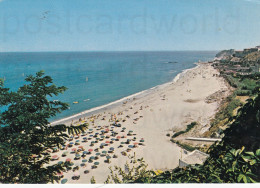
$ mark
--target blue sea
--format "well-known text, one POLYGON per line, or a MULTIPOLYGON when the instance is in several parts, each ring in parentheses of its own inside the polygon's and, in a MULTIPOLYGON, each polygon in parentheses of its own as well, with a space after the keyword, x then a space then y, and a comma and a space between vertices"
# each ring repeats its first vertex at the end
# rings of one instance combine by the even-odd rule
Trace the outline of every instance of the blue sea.
POLYGON ((71 109, 65 111, 50 120, 52 121, 60 119, 95 107, 103 105, 133 94, 153 87, 173 80, 176 75, 186 69, 195 67, 195 62, 212 60, 217 52, 213 51, 168 51, 166 52, 36 52, 18 53, 14 52, 10 53, 0 53, 0 78, 5 78, 5 86, 15 91, 26 82, 24 80, 27 75, 34 74, 40 70, 44 70, 45 74, 52 77, 54 83, 58 86, 65 86, 69 89, 65 93, 51 99, 54 100, 60 100, 69 104, 71 109), (79 104, 72 104, 77 100, 79 104))

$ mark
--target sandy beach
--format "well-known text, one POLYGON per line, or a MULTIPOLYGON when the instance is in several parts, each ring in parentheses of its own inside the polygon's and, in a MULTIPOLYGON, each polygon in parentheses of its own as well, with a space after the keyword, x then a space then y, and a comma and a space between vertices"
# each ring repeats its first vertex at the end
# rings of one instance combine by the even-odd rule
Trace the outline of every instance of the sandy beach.
MULTIPOLYGON (((81 122, 85 121, 89 123, 89 128, 84 135, 80 134, 78 138, 73 138, 66 144, 73 143, 63 150, 53 153, 52 156, 57 155, 55 160, 51 163, 56 163, 59 161, 64 161, 70 158, 74 164, 73 168, 78 165, 79 169, 74 172, 72 170, 68 172, 64 173, 64 178, 68 180, 67 183, 90 183, 91 176, 94 176, 97 183, 104 183, 110 172, 108 167, 117 165, 123 167, 128 158, 120 153, 126 151, 127 156, 135 153, 137 158, 143 157, 150 169, 157 170, 173 169, 177 167, 182 151, 180 147, 170 141, 170 137, 165 136, 167 133, 171 133, 175 130, 181 130, 185 129, 187 124, 195 121, 203 125, 208 125, 210 119, 214 117, 220 101, 209 103, 205 102, 206 98, 216 92, 227 88, 224 79, 217 76, 219 73, 208 63, 199 63, 195 68, 187 70, 177 76, 173 81, 140 93, 127 97, 109 105, 87 111, 73 117, 73 123, 77 124, 77 122, 81 117, 81 122), (87 151, 92 148, 91 153, 86 152, 85 158, 82 157, 83 151, 79 151, 79 159, 75 159, 75 153, 73 149, 87 151), (81 176, 77 181, 72 179, 74 173, 81 176), (121 127, 111 125, 117 120, 121 127), (91 157, 99 156, 92 161, 88 161, 91 157), (63 152, 68 151, 66 156, 62 157, 63 152), (86 169, 90 172, 85 174, 86 169), (107 164, 107 158, 110 158, 107 164), (93 165, 96 166, 93 170, 93 165)), ((72 118, 67 118, 52 124, 62 123, 71 124, 72 118)))

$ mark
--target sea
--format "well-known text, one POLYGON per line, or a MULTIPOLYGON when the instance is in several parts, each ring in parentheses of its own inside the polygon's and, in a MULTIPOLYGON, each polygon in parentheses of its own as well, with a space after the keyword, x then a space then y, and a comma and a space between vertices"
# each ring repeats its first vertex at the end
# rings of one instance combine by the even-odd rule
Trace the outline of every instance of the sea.
MULTIPOLYGON (((195 63, 199 61, 208 61, 213 59, 217 52, 215 51, 175 51, 139 52, 16 52, 0 53, 0 78, 5 79, 4 86, 15 92, 21 86, 26 84, 25 79, 27 75, 35 75, 36 72, 43 70, 45 74, 53 78, 53 83, 58 86, 64 86, 68 88, 64 94, 50 98, 48 100, 59 100, 69 104, 69 109, 50 119, 50 121, 58 120, 81 112, 96 107, 118 100, 122 98, 153 87, 172 81, 176 75, 187 69, 195 67, 195 63)), ((0 110, 3 111, 7 109, 2 107, 0 110)))

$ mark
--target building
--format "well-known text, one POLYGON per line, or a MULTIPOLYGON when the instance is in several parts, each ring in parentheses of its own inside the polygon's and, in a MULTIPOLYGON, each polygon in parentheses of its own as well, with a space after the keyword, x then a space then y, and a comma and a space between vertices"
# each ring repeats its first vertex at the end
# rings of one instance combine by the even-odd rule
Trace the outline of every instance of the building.
POLYGON ((191 152, 186 155, 183 159, 179 159, 179 167, 182 168, 189 165, 202 164, 203 164, 208 157, 209 157, 209 155, 198 150, 195 150, 191 152))
POLYGON ((237 57, 233 57, 230 61, 234 63, 238 63, 242 60, 241 59, 237 57))
POLYGON ((258 50, 258 48, 246 48, 248 49, 244 49, 244 53, 249 54, 247 53, 257 52, 258 50))
POLYGON ((245 56, 244 52, 242 51, 235 51, 234 56, 235 57, 241 58, 245 56))

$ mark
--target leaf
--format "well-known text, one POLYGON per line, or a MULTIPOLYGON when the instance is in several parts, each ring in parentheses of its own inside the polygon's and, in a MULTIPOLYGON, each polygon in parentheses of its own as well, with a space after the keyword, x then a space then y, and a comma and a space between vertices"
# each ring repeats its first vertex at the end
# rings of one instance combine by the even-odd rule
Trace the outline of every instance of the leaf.
POLYGON ((254 183, 258 183, 258 182, 254 180, 250 177, 248 177, 251 182, 254 183))
POLYGON ((251 157, 249 156, 244 156, 243 154, 242 159, 246 162, 247 162, 251 160, 251 157))
POLYGON ((253 156, 255 156, 253 152, 244 152, 247 154, 253 156))
POLYGON ((256 160, 252 160, 248 163, 251 165, 254 165, 256 162, 256 160))
POLYGON ((243 174, 239 174, 238 179, 237 179, 239 183, 241 180, 244 176, 243 174))
POLYGON ((260 156, 260 149, 257 149, 256 151, 256 155, 259 156, 260 156))
POLYGON ((243 179, 244 183, 247 183, 247 178, 244 174, 243 179))
POLYGON ((244 151, 245 147, 243 145, 239 153, 239 155, 244 151))

